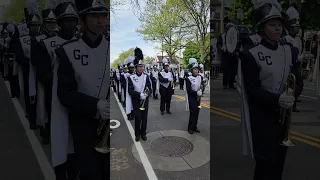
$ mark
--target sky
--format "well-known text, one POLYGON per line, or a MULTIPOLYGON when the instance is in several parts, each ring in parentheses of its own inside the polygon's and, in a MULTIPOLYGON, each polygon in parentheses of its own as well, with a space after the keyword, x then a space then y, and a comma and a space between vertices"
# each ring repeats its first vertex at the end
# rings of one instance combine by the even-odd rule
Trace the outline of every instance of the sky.
POLYGON ((130 9, 130 5, 124 5, 116 7, 117 9, 115 13, 111 13, 110 26, 110 31, 111 29, 110 36, 111 42, 110 47, 110 51, 111 65, 114 60, 118 58, 119 54, 123 51, 125 51, 131 48, 139 47, 143 52, 144 56, 156 57, 157 53, 159 55, 162 53, 155 49, 156 46, 160 46, 157 43, 147 42, 143 40, 143 36, 135 31, 140 27, 140 23, 138 19, 135 15, 132 9, 130 9))

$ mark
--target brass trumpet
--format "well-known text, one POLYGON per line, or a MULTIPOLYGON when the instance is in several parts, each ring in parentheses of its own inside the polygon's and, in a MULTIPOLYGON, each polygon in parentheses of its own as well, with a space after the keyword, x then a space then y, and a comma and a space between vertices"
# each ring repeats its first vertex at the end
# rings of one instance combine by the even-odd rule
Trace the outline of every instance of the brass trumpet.
POLYGON ((97 130, 98 138, 99 139, 97 145, 94 147, 97 152, 102 153, 109 153, 110 151, 108 142, 110 134, 110 125, 106 122, 110 120, 100 120, 100 123, 97 130))
POLYGON ((170 82, 170 85, 174 91, 175 87, 174 80, 170 82))
MULTIPOLYGON (((145 104, 146 99, 142 100, 142 101, 141 105, 139 109, 143 111, 145 110, 145 106, 144 108, 145 104)), ((148 87, 146 87, 144 93, 144 94, 148 94, 149 90, 148 87)))
MULTIPOLYGON (((202 108, 201 103, 201 96, 197 96, 198 108, 201 109, 202 108)), ((202 83, 201 81, 198 89, 199 92, 201 89, 201 92, 203 87, 202 83)))
MULTIPOLYGON (((292 142, 290 138, 290 134, 292 122, 292 107, 288 109, 282 108, 280 110, 280 119, 279 121, 280 123, 285 125, 284 134, 284 138, 282 142, 281 143, 282 146, 295 146, 293 142, 292 142)), ((295 90, 296 79, 294 74, 290 73, 288 77, 287 81, 284 88, 284 92, 288 95, 293 95, 295 90), (290 88, 290 85, 292 85, 292 88, 290 88)))
MULTIPOLYGON (((97 137, 98 137, 96 146, 94 148, 97 152, 102 153, 109 153, 110 151, 109 147, 109 143, 110 129, 110 116, 109 119, 106 120, 100 119, 99 125, 97 128, 97 137)), ((110 94, 110 87, 109 85, 108 93, 106 99, 109 100, 110 94)), ((109 101, 108 103, 110 103, 109 101)))

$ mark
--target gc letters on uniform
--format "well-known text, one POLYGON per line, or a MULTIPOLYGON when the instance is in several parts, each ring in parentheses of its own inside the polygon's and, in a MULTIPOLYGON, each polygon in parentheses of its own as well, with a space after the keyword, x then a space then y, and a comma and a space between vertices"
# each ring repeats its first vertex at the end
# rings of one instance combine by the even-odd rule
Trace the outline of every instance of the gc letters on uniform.
POLYGON ((74 59, 77 60, 81 60, 81 62, 83 66, 87 66, 88 65, 88 61, 86 59, 90 58, 87 56, 89 55, 81 55, 80 50, 75 50, 73 51, 74 59))
POLYGON ((271 59, 271 56, 264 56, 262 52, 258 52, 259 60, 262 61, 266 61, 267 65, 272 65, 272 61, 268 61, 271 59))

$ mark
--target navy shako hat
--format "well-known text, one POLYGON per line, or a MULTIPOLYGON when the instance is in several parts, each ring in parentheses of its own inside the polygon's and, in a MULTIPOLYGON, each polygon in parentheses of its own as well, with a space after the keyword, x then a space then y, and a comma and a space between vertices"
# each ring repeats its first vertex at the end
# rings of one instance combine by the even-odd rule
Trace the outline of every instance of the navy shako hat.
POLYGON ((24 12, 27 25, 34 24, 34 25, 38 25, 42 24, 40 22, 40 17, 38 12, 37 1, 35 0, 27 0, 25 1, 25 5, 26 7, 24 8, 24 12))
POLYGON ((74 1, 70 0, 62 0, 61 3, 58 4, 54 11, 54 13, 57 18, 57 19, 66 18, 79 18, 77 9, 75 4, 74 1))
POLYGON ((255 18, 255 20, 258 26, 262 25, 263 24, 267 21, 273 19, 278 19, 282 22, 284 22, 284 19, 281 12, 274 4, 270 3, 266 3, 255 10, 254 14, 255 18))
POLYGON ((76 3, 77 7, 79 11, 79 15, 92 14, 108 14, 108 8, 106 4, 105 0, 81 0, 83 1, 78 0, 76 3))
POLYGON ((56 21, 56 17, 54 13, 54 10, 52 9, 46 9, 42 10, 42 17, 44 22, 54 22, 56 21))
POLYGON ((54 14, 54 10, 56 7, 57 0, 45 0, 45 8, 43 9, 41 13, 43 21, 46 22, 55 22, 56 20, 56 15, 54 14))

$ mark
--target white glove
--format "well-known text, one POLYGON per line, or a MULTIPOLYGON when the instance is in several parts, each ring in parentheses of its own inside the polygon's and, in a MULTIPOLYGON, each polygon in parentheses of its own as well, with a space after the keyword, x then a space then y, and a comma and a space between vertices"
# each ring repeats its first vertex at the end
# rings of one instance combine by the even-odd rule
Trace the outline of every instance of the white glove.
POLYGON ((173 80, 170 76, 168 79, 169 82, 173 81, 173 80))
POLYGON ((197 91, 197 96, 202 96, 202 92, 201 91, 197 91))
POLYGON ((144 100, 145 98, 146 100, 146 96, 147 97, 145 93, 140 93, 140 99, 144 100))
POLYGON ((97 104, 97 108, 100 115, 103 120, 106 120, 110 118, 110 103, 109 103, 105 100, 99 100, 97 104))
POLYGON ((295 98, 291 95, 281 94, 279 98, 279 102, 278 103, 280 107, 287 109, 293 106, 295 98))

